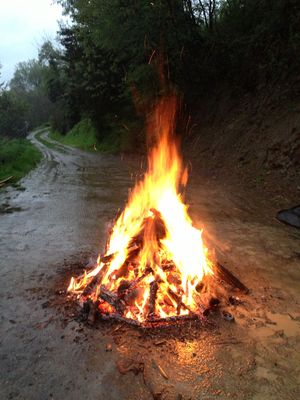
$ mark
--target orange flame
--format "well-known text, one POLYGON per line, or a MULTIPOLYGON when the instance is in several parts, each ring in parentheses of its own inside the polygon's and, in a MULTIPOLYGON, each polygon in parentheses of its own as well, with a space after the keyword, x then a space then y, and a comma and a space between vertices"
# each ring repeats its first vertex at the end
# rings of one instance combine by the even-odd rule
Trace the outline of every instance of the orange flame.
MULTIPOLYGON (((175 96, 160 100, 148 124, 152 146, 148 158, 148 169, 142 181, 137 184, 131 194, 124 210, 113 227, 107 248, 106 255, 113 254, 101 283, 108 289, 112 291, 117 291, 121 282, 125 278, 128 282, 144 275, 139 284, 139 291, 132 306, 126 308, 126 317, 142 321, 146 319, 149 306, 150 285, 154 280, 159 282, 155 305, 155 312, 157 316, 162 317, 187 314, 191 311, 197 312, 199 295, 196 288, 205 275, 212 274, 212 263, 208 258, 207 251, 202 240, 202 232, 194 227, 188 214, 187 209, 179 192, 180 185, 185 185, 187 181, 187 171, 184 167, 178 151, 178 146, 174 136, 174 126, 177 102, 175 96), (134 263, 129 265, 125 276, 118 277, 118 272, 128 258, 130 246, 138 241, 140 249, 134 263), (170 273, 164 267, 169 261, 174 267, 170 273), (178 296, 185 306, 178 309, 178 296), (151 273, 147 274, 150 269, 151 273)), ((72 292, 80 293, 97 273, 106 265, 98 259, 97 268, 77 280, 72 278, 68 290, 72 292)))

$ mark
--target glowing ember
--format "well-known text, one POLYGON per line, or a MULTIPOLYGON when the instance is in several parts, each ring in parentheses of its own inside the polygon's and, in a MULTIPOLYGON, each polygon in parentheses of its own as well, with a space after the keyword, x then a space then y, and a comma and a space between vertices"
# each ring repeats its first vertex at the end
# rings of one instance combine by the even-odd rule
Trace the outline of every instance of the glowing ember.
POLYGON ((99 312, 104 314, 117 313, 121 316, 141 322, 170 317, 201 313, 201 294, 199 288, 204 277, 211 274, 213 266, 208 257, 207 251, 202 241, 202 232, 194 227, 179 192, 179 187, 187 183, 187 171, 183 167, 174 136, 174 125, 176 110, 176 100, 174 96, 161 100, 155 109, 148 124, 150 138, 153 144, 148 156, 148 169, 143 180, 136 185, 124 210, 117 220, 112 230, 104 257, 99 257, 95 269, 76 279, 72 277, 68 290, 79 295, 84 300, 91 299, 98 308, 99 312))

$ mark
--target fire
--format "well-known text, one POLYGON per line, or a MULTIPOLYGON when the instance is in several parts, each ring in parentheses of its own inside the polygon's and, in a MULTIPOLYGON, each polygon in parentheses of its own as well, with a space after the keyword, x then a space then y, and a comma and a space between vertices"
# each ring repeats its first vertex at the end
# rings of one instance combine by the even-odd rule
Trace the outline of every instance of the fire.
POLYGON ((148 168, 143 180, 137 183, 131 194, 124 210, 117 220, 112 230, 104 258, 99 256, 96 267, 91 271, 76 279, 72 278, 67 291, 76 293, 97 303, 100 310, 114 309, 105 296, 99 295, 105 291, 123 306, 120 312, 127 318, 141 322, 154 318, 164 318, 200 312, 201 296, 199 286, 205 276, 213 273, 213 265, 208 256, 208 252, 202 241, 202 231, 195 228, 188 213, 188 208, 184 203, 179 189, 187 184, 187 171, 184 167, 174 135, 174 126, 176 114, 176 98, 172 96, 163 99, 158 103, 148 122, 149 139, 153 143, 148 158, 148 168))

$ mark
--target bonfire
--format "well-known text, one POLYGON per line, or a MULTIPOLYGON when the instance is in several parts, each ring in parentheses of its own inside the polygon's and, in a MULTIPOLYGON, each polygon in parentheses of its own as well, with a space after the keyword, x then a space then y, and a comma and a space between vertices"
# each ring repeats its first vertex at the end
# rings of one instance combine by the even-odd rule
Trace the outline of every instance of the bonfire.
POLYGON ((79 277, 71 279, 67 292, 74 294, 84 306, 103 318, 113 318, 141 326, 155 326, 156 324, 189 319, 202 318, 208 305, 208 284, 216 275, 235 286, 247 289, 223 267, 214 262, 203 242, 202 231, 194 226, 181 193, 187 182, 188 174, 179 152, 179 147, 175 132, 176 111, 177 101, 173 95, 159 101, 148 121, 148 129, 151 146, 148 155, 148 168, 142 180, 136 184, 130 195, 126 206, 113 225, 107 242, 105 254, 99 255, 96 265, 79 277))

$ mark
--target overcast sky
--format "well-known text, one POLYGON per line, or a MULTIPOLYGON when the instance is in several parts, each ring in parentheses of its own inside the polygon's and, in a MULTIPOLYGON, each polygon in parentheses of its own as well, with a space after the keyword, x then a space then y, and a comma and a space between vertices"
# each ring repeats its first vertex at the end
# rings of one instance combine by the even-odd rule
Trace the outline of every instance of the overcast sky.
POLYGON ((57 21, 62 19, 62 11, 59 5, 53 4, 53 0, 0 0, 0 63, 2 64, 1 77, 1 81, 7 81, 11 79, 13 75, 15 66, 18 62, 37 57, 39 44, 43 43, 43 38, 55 38, 58 27, 57 21))

